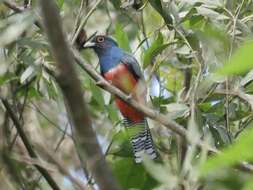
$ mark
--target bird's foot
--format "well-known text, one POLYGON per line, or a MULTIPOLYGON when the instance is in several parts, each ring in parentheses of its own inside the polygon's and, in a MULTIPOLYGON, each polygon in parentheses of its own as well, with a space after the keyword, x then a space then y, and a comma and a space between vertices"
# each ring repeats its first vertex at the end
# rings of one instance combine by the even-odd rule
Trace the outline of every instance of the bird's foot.
POLYGON ((134 95, 130 94, 126 97, 126 101, 128 102, 134 97, 132 96, 134 95))

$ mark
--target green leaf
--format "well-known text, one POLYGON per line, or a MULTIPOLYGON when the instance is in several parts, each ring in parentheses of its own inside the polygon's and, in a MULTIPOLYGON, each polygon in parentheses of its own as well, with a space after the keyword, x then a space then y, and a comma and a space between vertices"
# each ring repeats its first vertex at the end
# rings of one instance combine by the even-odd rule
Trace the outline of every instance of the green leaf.
POLYGON ((120 47, 125 50, 129 52, 131 52, 131 49, 129 45, 129 40, 127 34, 124 30, 121 24, 117 23, 116 22, 115 28, 115 32, 114 36, 116 39, 119 45, 119 47, 120 47))
POLYGON ((109 151, 109 154, 113 154, 114 156, 127 157, 131 157, 133 156, 132 151, 131 143, 130 143, 128 134, 127 133, 125 130, 121 130, 121 131, 114 135, 112 141, 113 139, 113 142, 109 151))
POLYGON ((172 119, 176 119, 187 115, 189 112, 189 107, 187 105, 179 103, 171 103, 166 106, 168 112, 167 116, 168 116, 172 119))
POLYGON ((150 176, 145 169, 142 164, 135 164, 132 158, 123 158, 125 159, 120 159, 114 162, 112 168, 113 168, 113 172, 116 177, 118 180, 123 190, 135 189, 144 190, 149 190, 153 189, 156 184, 157 186, 157 182, 151 177, 150 176))
POLYGON ((107 106, 106 106, 110 120, 113 121, 118 121, 119 120, 119 116, 117 108, 116 110, 115 107, 113 105, 109 105, 107 106))
POLYGON ((44 77, 44 79, 47 85, 47 91, 49 98, 56 99, 57 99, 59 95, 58 95, 57 91, 57 87, 55 85, 53 81, 48 82, 44 77))
POLYGON ((247 42, 239 48, 232 57, 230 62, 229 60, 222 68, 217 71, 217 74, 224 75, 228 75, 241 74, 246 72, 252 69, 253 67, 253 53, 252 55, 253 49, 253 42, 247 42))
POLYGON ((33 76, 34 76, 35 72, 35 70, 33 66, 31 64, 30 66, 26 68, 26 69, 22 74, 20 78, 20 83, 24 83, 27 79, 33 76))
POLYGON ((149 2, 154 9, 162 16, 166 24, 173 24, 173 20, 171 16, 168 13, 168 11, 164 11, 162 3, 160 0, 149 0, 149 2))
POLYGON ((39 90, 38 92, 34 87, 30 87, 28 91, 28 97, 29 99, 34 98, 38 98, 42 97, 40 93, 39 94, 39 90))
POLYGON ((1 86, 10 82, 14 80, 18 80, 19 78, 13 74, 8 74, 10 73, 6 74, 2 76, 0 76, 0 86, 1 86))
POLYGON ((96 102, 99 106, 99 108, 103 110, 104 109, 104 105, 105 105, 103 96, 101 91, 91 80, 90 82, 90 88, 93 96, 92 97, 96 102))
POLYGON ((228 167, 233 165, 242 161, 245 161, 253 159, 253 152, 251 151, 253 144, 253 127, 249 128, 251 129, 245 130, 245 131, 240 137, 236 143, 225 149, 219 154, 208 159, 206 163, 202 166, 201 171, 202 175, 205 175, 209 173, 209 172, 213 172, 223 167, 228 167))
POLYGON ((41 49, 43 49, 48 47, 48 44, 42 40, 38 39, 33 39, 25 37, 16 42, 21 46, 24 46, 30 48, 32 48, 32 50, 41 49))
POLYGON ((3 29, 5 30, 1 30, 0 37, 0 47, 3 47, 17 40, 18 37, 22 35, 24 31, 28 29, 34 22, 34 17, 29 10, 27 13, 26 11, 23 13, 19 13, 21 14, 11 16, 8 21, 11 22, 3 29))
POLYGON ((121 4, 121 0, 110 0, 110 1, 116 9, 119 9, 121 4))
POLYGON ((196 7, 197 12, 201 15, 207 17, 208 17, 213 20, 222 20, 229 19, 229 17, 225 16, 225 15, 215 11, 206 7, 202 6, 198 7, 196 7))
POLYGON ((225 145, 230 143, 230 140, 225 128, 224 128, 220 126, 210 125, 209 128, 212 135, 214 139, 214 144, 215 142, 216 147, 223 147, 225 145))
POLYGON ((162 5, 160 0, 149 0, 149 2, 153 8, 161 14, 163 13, 163 10, 162 5))
POLYGON ((172 173, 173 172, 169 171, 171 169, 168 165, 164 164, 164 165, 149 159, 148 157, 144 155, 144 159, 143 163, 147 171, 148 172, 149 172, 152 177, 162 184, 169 184, 173 181, 174 181, 175 176, 171 175, 172 173))
POLYGON ((241 79, 240 84, 242 86, 244 86, 253 80, 253 70, 251 70, 245 77, 241 79))
POLYGON ((244 186, 243 190, 252 190, 253 188, 253 178, 248 182, 250 183, 248 183, 244 186))
POLYGON ((57 5, 59 9, 63 9, 62 8, 64 4, 64 0, 57 0, 57 5))
POLYGON ((152 60, 166 48, 169 44, 163 44, 163 37, 161 33, 159 33, 157 38, 145 52, 144 54, 143 61, 143 67, 146 68, 150 63, 151 65, 152 60))

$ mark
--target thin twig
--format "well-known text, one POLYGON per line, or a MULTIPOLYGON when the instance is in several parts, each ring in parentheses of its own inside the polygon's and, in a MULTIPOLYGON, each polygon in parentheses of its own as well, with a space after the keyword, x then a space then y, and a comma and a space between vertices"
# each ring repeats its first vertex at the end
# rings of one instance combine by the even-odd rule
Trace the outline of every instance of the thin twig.
POLYGON ((236 132, 235 133, 234 137, 235 139, 248 127, 252 125, 248 125, 253 121, 253 119, 250 115, 249 119, 248 117, 244 123, 243 121, 243 126, 239 128, 240 129, 236 132))
MULTIPOLYGON (((61 129, 61 127, 53 121, 46 116, 46 114, 45 114, 40 110, 42 109, 40 109, 33 103, 32 102, 33 107, 29 105, 27 105, 27 106, 35 111, 39 114, 51 124, 58 130, 64 134, 65 134, 65 130, 61 129)), ((70 138, 72 138, 72 137, 71 135, 67 133, 66 135, 70 138)), ((67 126, 67 123, 66 124, 67 126)))
POLYGON ((90 10, 85 17, 81 22, 78 28, 74 34, 71 41, 71 43, 73 46, 80 32, 83 28, 87 22, 90 16, 91 16, 98 6, 103 0, 98 0, 90 10))
POLYGON ((110 14, 109 7, 108 9, 109 3, 109 2, 110 1, 106 0, 106 6, 105 7, 107 16, 109 20, 109 24, 106 29, 106 35, 108 35, 113 22, 113 20, 110 14))
MULTIPOLYGON (((230 45, 229 55, 228 59, 230 60, 231 59, 234 47, 235 40, 236 26, 239 15, 242 7, 245 1, 246 0, 243 0, 239 6, 238 7, 236 13, 236 15, 232 17, 233 21, 232 36, 231 42, 230 45)), ((229 116, 229 97, 230 99, 228 92, 227 94, 226 92, 225 101, 225 124, 228 135, 230 138, 231 130, 229 116)), ((225 85, 226 91, 227 92, 229 91, 229 82, 230 78, 228 77, 226 77, 225 85)))
POLYGON ((77 178, 72 175, 66 168, 60 159, 56 159, 58 158, 51 152, 47 148, 40 144, 36 144, 36 146, 40 152, 41 152, 47 157, 49 161, 56 165, 59 171, 65 176, 67 176, 72 183, 81 190, 85 190, 87 189, 85 184, 77 178))
POLYGON ((80 7, 77 15, 75 20, 74 29, 72 33, 73 33, 73 37, 75 33, 78 28, 78 24, 80 23, 80 18, 81 20, 82 13, 84 6, 84 0, 82 0, 80 4, 80 7))
POLYGON ((228 90, 228 91, 225 89, 218 89, 214 90, 214 93, 219 94, 233 96, 237 96, 241 99, 243 100, 250 105, 252 111, 253 109, 253 96, 245 93, 239 90, 228 90))
POLYGON ((68 122, 65 126, 64 133, 63 132, 62 136, 58 142, 54 150, 56 153, 57 151, 60 147, 66 136, 68 127, 68 122))
MULTIPOLYGON (((32 158, 38 158, 37 155, 33 149, 32 146, 29 141, 18 120, 17 116, 16 116, 11 108, 11 106, 7 100, 3 99, 1 99, 1 100, 9 115, 12 120, 14 125, 20 136, 29 154, 32 158)), ((48 172, 48 171, 41 167, 42 166, 36 165, 35 166, 48 183, 52 189, 56 190, 60 190, 59 186, 57 184, 48 172)))

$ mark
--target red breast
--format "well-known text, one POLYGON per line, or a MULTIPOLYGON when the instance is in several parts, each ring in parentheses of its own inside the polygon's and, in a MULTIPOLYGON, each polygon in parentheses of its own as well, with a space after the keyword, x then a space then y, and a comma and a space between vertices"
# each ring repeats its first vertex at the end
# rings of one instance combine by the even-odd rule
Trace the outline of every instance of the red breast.
MULTIPOLYGON (((134 76, 129 70, 127 66, 124 64, 120 64, 115 67, 104 74, 105 79, 112 82, 112 84, 120 89, 124 92, 128 94, 135 94, 134 90, 138 82, 138 81, 134 76)), ((141 113, 137 111, 119 98, 116 98, 116 104, 117 106, 120 110, 123 116, 129 119, 134 122, 142 121, 141 120, 145 117, 141 113)))

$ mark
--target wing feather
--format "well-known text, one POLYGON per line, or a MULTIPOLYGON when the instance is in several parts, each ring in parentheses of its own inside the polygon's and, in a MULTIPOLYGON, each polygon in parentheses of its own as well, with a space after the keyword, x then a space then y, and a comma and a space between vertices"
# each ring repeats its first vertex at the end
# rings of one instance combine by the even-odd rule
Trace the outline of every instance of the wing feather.
POLYGON ((141 70, 137 60, 131 55, 126 53, 125 53, 123 57, 121 58, 121 62, 126 65, 127 65, 128 69, 133 73, 134 77, 138 80, 138 79, 142 79, 144 78, 141 70))

